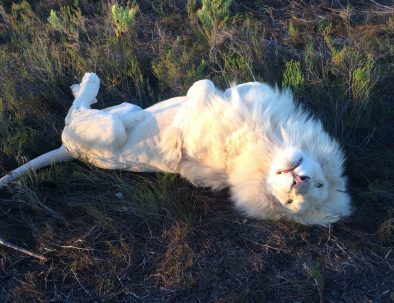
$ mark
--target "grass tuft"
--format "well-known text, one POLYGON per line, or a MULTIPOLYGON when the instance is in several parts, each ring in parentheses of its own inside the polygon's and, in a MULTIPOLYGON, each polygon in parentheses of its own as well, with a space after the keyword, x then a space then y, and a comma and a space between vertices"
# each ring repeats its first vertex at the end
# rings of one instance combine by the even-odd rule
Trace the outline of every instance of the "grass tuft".
POLYGON ((211 45, 215 45, 216 41, 219 37, 222 30, 224 30, 229 23, 231 19, 230 12, 230 7, 232 3, 232 0, 202 0, 202 8, 198 11, 197 15, 201 25, 201 29, 210 46, 211 45))
POLYGON ((297 92, 304 87, 304 76, 299 61, 290 60, 289 62, 286 62, 285 69, 283 76, 282 86, 285 87, 289 87, 293 89, 293 90, 297 92))
POLYGON ((138 11, 138 5, 134 3, 130 8, 128 7, 125 8, 116 4, 112 5, 111 10, 111 12, 114 24, 114 30, 117 38, 119 39, 119 37, 123 34, 128 32, 135 23, 135 18, 138 11))

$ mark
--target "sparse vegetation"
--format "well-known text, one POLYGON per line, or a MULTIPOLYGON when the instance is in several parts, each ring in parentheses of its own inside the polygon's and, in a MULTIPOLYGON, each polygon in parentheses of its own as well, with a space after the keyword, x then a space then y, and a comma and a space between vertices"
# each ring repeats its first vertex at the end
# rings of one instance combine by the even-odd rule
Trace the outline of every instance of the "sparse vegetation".
POLYGON ((327 229, 301 226, 295 223, 252 220, 233 210, 226 191, 216 193, 193 187, 178 176, 169 174, 139 174, 101 170, 79 162, 56 165, 28 175, 0 193, 0 238, 44 256, 48 261, 37 260, 0 245, 0 302, 87 302, 91 301, 135 302, 388 302, 394 298, 393 247, 394 156, 392 139, 394 131, 393 79, 394 38, 393 5, 391 1, 303 3, 299 2, 206 0, 164 1, 23 1, 0 1, 0 176, 22 163, 58 146, 65 116, 72 101, 69 85, 78 82, 85 71, 96 71, 102 80, 97 108, 128 101, 144 106, 169 97, 184 94, 194 81, 208 77, 224 89, 232 82, 262 81, 291 88, 299 101, 321 119, 325 127, 342 145, 348 158, 346 164, 355 211, 352 217, 327 229))
POLYGON ((296 39, 299 35, 299 31, 298 30, 294 25, 292 20, 290 20, 288 27, 288 31, 289 35, 292 39, 296 39))
POLYGON ((367 100, 377 80, 376 76, 374 72, 374 66, 373 59, 370 57, 363 61, 360 60, 360 66, 356 68, 352 71, 352 89, 353 99, 356 101, 360 101, 367 100))

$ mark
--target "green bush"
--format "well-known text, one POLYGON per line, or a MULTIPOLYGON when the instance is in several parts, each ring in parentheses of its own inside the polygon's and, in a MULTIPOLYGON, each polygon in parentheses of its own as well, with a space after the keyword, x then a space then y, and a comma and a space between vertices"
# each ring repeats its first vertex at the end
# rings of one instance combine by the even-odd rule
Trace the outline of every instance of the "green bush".
POLYGON ((85 19, 78 7, 62 6, 58 12, 52 9, 51 8, 50 14, 47 20, 50 26, 55 30, 59 32, 64 35, 65 40, 62 41, 65 43, 70 47, 76 47, 79 42, 81 32, 84 32, 85 23, 85 19))
POLYGON ((202 0, 202 7, 197 14, 201 25, 201 29, 206 38, 211 45, 215 44, 216 40, 220 39, 220 31, 225 28, 230 20, 230 7, 232 3, 232 0, 202 0))
POLYGON ((299 30, 294 26, 293 21, 294 20, 290 20, 288 26, 288 31, 289 35, 292 39, 296 39, 299 35, 299 30))
POLYGON ((296 91, 299 91, 304 85, 304 76, 299 61, 289 60, 291 61, 286 62, 285 66, 285 70, 283 76, 282 86, 285 87, 289 87, 296 91))
POLYGON ((373 59, 370 57, 365 60, 361 61, 360 65, 352 71, 352 79, 351 86, 353 98, 354 100, 362 102, 368 99, 376 82, 377 81, 375 77, 374 68, 375 68, 373 59))
POLYGON ((138 11, 138 5, 135 4, 130 7, 124 7, 117 5, 119 4, 114 4, 111 8, 111 13, 113 18, 115 34, 119 40, 120 35, 127 32, 131 29, 135 22, 135 18, 136 14, 138 11))

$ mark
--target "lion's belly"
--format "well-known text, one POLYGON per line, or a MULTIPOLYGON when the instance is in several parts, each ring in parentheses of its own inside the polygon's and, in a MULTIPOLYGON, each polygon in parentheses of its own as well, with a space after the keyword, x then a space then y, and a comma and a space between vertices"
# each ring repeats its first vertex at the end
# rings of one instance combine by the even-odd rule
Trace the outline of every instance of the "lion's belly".
POLYGON ((177 172, 177 164, 170 161, 164 161, 165 156, 160 147, 163 139, 171 128, 174 117, 184 99, 180 97, 167 100, 156 104, 144 110, 134 112, 132 116, 121 117, 117 112, 122 106, 126 108, 125 104, 103 110, 87 110, 83 115, 87 116, 75 120, 65 127, 62 134, 62 140, 65 147, 73 157, 89 163, 97 167, 105 169, 116 169, 139 172, 155 172, 159 171, 170 172, 177 172), (129 123, 134 119, 134 123, 129 123))
POLYGON ((138 172, 176 172, 176 170, 172 169, 171 165, 167 165, 160 160, 160 151, 155 146, 155 139, 149 139, 139 142, 134 142, 130 138, 120 150, 109 150, 93 147, 87 147, 81 144, 76 143, 70 144, 67 140, 63 140, 65 148, 75 158, 88 163, 99 168, 106 169, 114 169, 138 172))

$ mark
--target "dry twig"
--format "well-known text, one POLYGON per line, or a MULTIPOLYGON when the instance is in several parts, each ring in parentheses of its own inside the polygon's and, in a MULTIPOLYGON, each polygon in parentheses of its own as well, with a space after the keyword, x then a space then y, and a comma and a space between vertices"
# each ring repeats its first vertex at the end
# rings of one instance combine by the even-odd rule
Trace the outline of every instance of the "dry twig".
POLYGON ((0 237, 0 245, 2 245, 12 249, 16 250, 25 254, 31 256, 40 260, 45 261, 47 260, 44 256, 40 255, 37 254, 25 249, 10 243, 4 240, 0 237))

